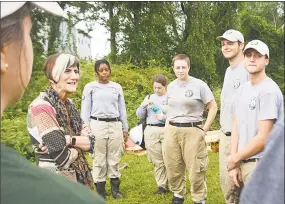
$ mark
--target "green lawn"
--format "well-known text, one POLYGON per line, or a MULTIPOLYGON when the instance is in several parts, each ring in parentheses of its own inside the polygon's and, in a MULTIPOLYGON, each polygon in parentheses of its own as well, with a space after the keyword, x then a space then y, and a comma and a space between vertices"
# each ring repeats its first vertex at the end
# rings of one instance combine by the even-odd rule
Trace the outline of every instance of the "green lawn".
MULTIPOLYGON (((109 182, 108 181, 106 187, 107 195, 107 203, 112 204, 167 204, 171 203, 172 195, 170 192, 165 195, 153 195, 153 193, 157 187, 154 178, 153 172, 153 168, 152 164, 148 162, 146 155, 139 156, 126 153, 123 157, 121 162, 123 165, 126 161, 130 167, 122 170, 121 185, 120 191, 124 196, 124 198, 120 200, 114 200, 111 195, 109 182)), ((208 193, 207 204, 224 204, 223 196, 220 189, 219 178, 218 153, 209 152, 209 167, 207 173, 207 181, 208 193)), ((184 204, 190 203, 189 204, 193 203, 191 199, 190 190, 189 180, 187 178, 187 194, 184 204)))

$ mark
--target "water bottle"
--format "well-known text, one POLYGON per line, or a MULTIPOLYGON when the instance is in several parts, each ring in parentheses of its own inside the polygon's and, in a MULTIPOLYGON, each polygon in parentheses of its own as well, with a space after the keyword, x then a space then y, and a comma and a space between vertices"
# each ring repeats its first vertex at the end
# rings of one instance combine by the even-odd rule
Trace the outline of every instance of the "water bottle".
POLYGON ((159 114, 161 112, 159 108, 160 107, 155 106, 153 107, 152 108, 152 109, 155 114, 159 114))

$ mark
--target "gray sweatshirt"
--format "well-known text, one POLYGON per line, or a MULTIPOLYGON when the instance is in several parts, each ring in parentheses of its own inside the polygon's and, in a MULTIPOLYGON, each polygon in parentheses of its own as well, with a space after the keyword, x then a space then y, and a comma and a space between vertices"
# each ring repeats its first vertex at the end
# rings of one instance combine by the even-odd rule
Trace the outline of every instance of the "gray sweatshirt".
POLYGON ((147 124, 164 124, 165 122, 167 105, 166 107, 166 94, 162 96, 158 96, 157 94, 152 94, 149 99, 148 98, 148 96, 147 95, 141 105, 138 108, 136 112, 137 117, 141 118, 141 119, 146 117, 147 115, 147 124), (163 120, 161 121, 156 118, 156 114, 153 110, 154 107, 158 107, 159 109, 159 113, 163 113, 163 120), (151 100, 153 104, 149 106, 143 106, 142 104, 148 100, 151 100))
POLYGON ((84 122, 89 125, 91 116, 99 118, 114 118, 118 117, 122 123, 124 131, 128 132, 128 124, 126 110, 125 102, 122 88, 120 84, 111 81, 107 84, 102 84, 97 81, 93 81, 85 85, 82 96, 81 111, 81 116, 84 122))

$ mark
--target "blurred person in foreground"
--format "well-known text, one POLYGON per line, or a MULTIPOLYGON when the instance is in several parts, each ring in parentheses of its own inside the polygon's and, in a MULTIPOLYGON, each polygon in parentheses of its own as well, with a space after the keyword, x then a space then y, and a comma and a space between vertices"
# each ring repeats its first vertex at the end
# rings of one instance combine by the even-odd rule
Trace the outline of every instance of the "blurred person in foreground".
MULTIPOLYGON (((1 36, 1 118, 5 109, 9 106, 20 100, 30 80, 32 71, 33 59, 33 51, 31 38, 30 34, 32 26, 32 19, 31 15, 32 7, 36 6, 59 16, 63 16, 63 11, 57 3, 53 2, 1 2, 1 28, 0 32, 1 36)), ((60 176, 55 175, 46 170, 37 167, 33 165, 17 152, 1 144, 1 203, 9 204, 22 203, 64 203, 68 204, 87 203, 104 203, 104 201, 85 187, 60 176)))

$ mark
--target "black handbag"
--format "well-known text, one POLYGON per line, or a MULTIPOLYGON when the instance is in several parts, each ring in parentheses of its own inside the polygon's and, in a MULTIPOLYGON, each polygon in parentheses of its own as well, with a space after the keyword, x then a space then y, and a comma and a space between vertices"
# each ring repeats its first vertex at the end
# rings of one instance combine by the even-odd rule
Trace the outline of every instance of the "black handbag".
MULTIPOLYGON (((143 132, 142 137, 142 141, 140 145, 140 147, 144 149, 145 150, 146 150, 144 138, 144 132, 147 125, 146 121, 147 119, 147 110, 146 112, 146 116, 142 119, 139 121, 137 125, 142 124, 142 134, 143 132)), ((150 97, 150 95, 148 95, 148 100, 150 97)))

